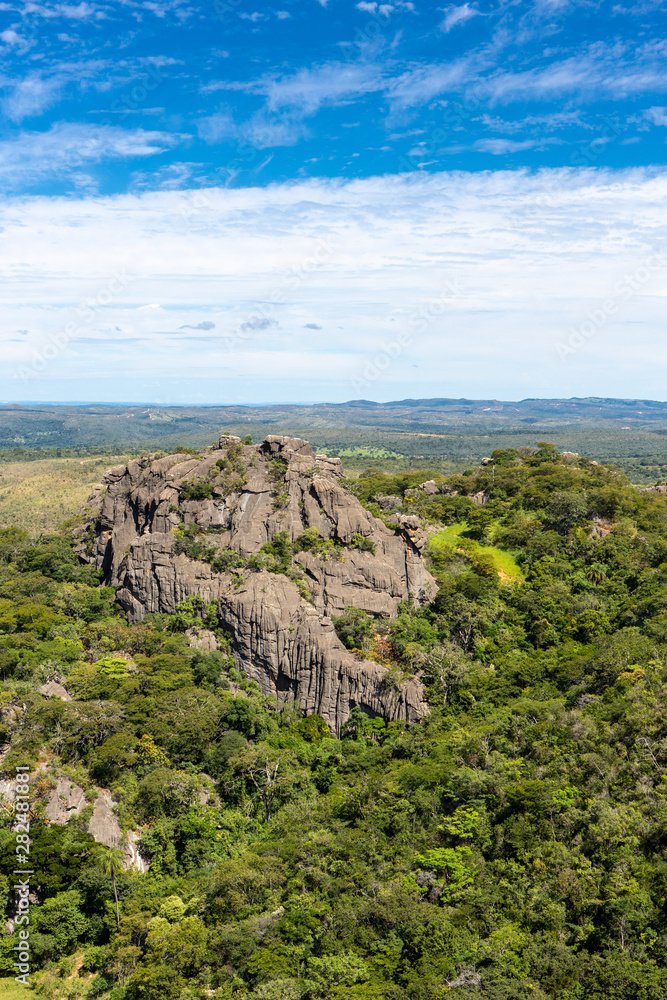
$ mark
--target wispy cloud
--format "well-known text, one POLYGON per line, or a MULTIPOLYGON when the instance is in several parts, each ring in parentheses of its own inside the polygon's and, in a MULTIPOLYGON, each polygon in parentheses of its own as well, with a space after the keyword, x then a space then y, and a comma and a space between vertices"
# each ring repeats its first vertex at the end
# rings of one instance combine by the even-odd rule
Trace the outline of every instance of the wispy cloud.
POLYGON ((262 149, 289 146, 293 146, 307 134, 306 128, 300 118, 283 114, 279 116, 262 111, 245 121, 237 122, 229 111, 221 111, 203 118, 198 122, 198 133, 203 140, 210 144, 229 141, 262 149))
MULTIPOLYGON (((148 395, 141 383, 177 379, 183 401, 206 372, 211 381, 210 400, 229 394, 230 379, 241 379, 244 400, 267 398, 268 387, 283 378, 287 398, 312 399, 315 384, 324 398, 350 398, 350 381, 363 359, 382 349, 392 330, 410 329, 409 318, 438 297, 446 279, 461 288, 452 307, 413 340, 404 363, 419 365, 413 389, 422 394, 487 394, 515 399, 523 384, 538 395, 576 394, 581 382, 622 392, 614 373, 625 373, 637 348, 637 334, 628 337, 626 321, 641 319, 645 348, 653 348, 653 360, 635 389, 655 398, 666 374, 661 348, 664 319, 663 275, 637 293, 626 316, 621 309, 605 330, 605 343, 580 351, 567 372, 568 388, 554 369, 554 343, 651 251, 667 247, 667 226, 654 212, 667 197, 667 173, 651 169, 612 172, 593 170, 498 171, 288 183, 264 188, 204 191, 211 207, 191 227, 179 211, 188 193, 148 192, 139 196, 19 199, 6 203, 2 222, 11 254, 0 257, 0 306, 4 315, 2 393, 6 399, 18 395, 6 376, 64 324, 70 305, 97 291, 121 265, 134 277, 127 295, 86 331, 62 363, 53 362, 51 387, 63 398, 71 379, 87 379, 102 369, 120 393, 131 385, 136 399, 148 395), (334 249, 317 268, 305 267, 324 238, 334 249), (236 352, 230 353, 224 343, 240 332, 249 334, 236 352), (313 336, 318 327, 336 330, 335 340, 313 336), (108 329, 121 328, 110 354, 108 329), (206 321, 193 308, 193 303, 206 303, 206 321), (164 350, 164 332, 172 331, 169 351, 164 350), (16 266, 30 259, 29 273, 16 266)), ((398 364, 373 389, 388 399, 407 388, 405 369, 398 364)))
POLYGON ((93 17, 99 19, 107 16, 101 6, 95 6, 83 1, 77 5, 72 4, 58 3, 52 5, 27 2, 24 6, 23 11, 24 15, 36 14, 42 17, 51 19, 56 18, 63 18, 71 20, 86 20, 93 17))
POLYGON ((9 95, 2 102, 2 108, 7 118, 14 122, 20 122, 26 118, 40 115, 47 109, 57 102, 65 81, 60 77, 43 78, 40 74, 32 74, 15 84, 9 95))
POLYGON ((644 117, 654 125, 664 126, 667 125, 667 108, 663 107, 656 107, 658 106, 647 109, 644 113, 644 117))
POLYGON ((15 138, 0 143, 0 182, 12 189, 18 184, 28 185, 49 176, 76 175, 77 169, 106 161, 151 156, 169 149, 183 140, 183 136, 140 129, 127 130, 117 127, 70 123, 57 123, 45 132, 24 132, 15 138))
POLYGON ((472 18, 479 15, 480 12, 466 2, 462 5, 449 7, 446 14, 440 26, 441 30, 447 33, 452 30, 455 26, 463 24, 472 18))
POLYGON ((239 328, 242 332, 247 333, 251 332, 264 331, 268 329, 278 327, 279 325, 278 321, 269 317, 254 317, 240 324, 239 328))
POLYGON ((476 140, 471 148, 482 152, 486 152, 496 155, 504 155, 530 149, 543 148, 548 145, 559 144, 563 141, 555 138, 538 138, 521 140, 517 141, 504 138, 489 138, 476 140))
POLYGON ((297 107, 306 114, 312 113, 326 103, 337 103, 363 94, 380 90, 383 86, 382 73, 377 65, 367 64, 349 64, 337 62, 331 62, 316 67, 303 69, 294 74, 274 79, 266 79, 263 83, 262 88, 267 97, 267 102, 270 109, 274 110, 286 107, 297 107))

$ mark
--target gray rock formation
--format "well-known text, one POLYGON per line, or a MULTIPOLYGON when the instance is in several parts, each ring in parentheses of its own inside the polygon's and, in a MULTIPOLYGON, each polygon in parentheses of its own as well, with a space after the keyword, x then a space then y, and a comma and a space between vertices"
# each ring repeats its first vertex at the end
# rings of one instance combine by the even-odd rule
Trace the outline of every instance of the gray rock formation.
POLYGON ((58 778, 55 788, 51 792, 46 806, 44 815, 49 822, 59 825, 63 825, 73 816, 79 815, 86 806, 85 794, 82 788, 65 778, 58 778))
POLYGON ((377 496, 375 499, 380 508, 384 511, 394 510, 402 505, 403 501, 402 497, 395 495, 388 495, 384 496, 377 496))
POLYGON ((111 794, 108 790, 102 788, 95 802, 93 813, 89 822, 88 831, 93 837, 96 842, 112 848, 118 848, 122 840, 122 831, 117 818, 113 811, 113 806, 111 794))
POLYGON ((150 865, 142 855, 139 848, 141 836, 140 832, 136 831, 129 831, 123 844, 123 862, 126 869, 133 868, 141 872, 148 872, 150 865))
POLYGON ((475 506, 479 507, 483 506, 487 504, 490 498, 490 492, 480 491, 479 492, 472 494, 470 498, 475 506))
POLYGON ((188 638, 190 647, 200 650, 209 652, 213 651, 217 651, 221 649, 221 644, 212 630, 193 627, 187 630, 185 634, 188 638))
POLYGON ((72 699, 65 687, 54 681, 50 681, 39 687, 39 692, 47 697, 56 697, 65 701, 71 701, 72 699))
MULTIPOLYGON (((88 827, 88 832, 96 842, 111 848, 117 848, 123 845, 123 860, 126 868, 135 868, 141 871, 147 871, 149 866, 139 852, 140 832, 131 830, 124 839, 120 825, 114 812, 112 796, 108 789, 97 788, 97 795, 88 827)), ((55 787, 50 792, 44 815, 49 822, 58 825, 65 825, 72 817, 79 816, 87 805, 84 790, 68 779, 58 776, 55 787)))
POLYGON ((430 480, 409 489, 405 489, 405 496, 411 498, 417 498, 424 495, 437 495, 440 491, 440 487, 436 484, 434 480, 430 480))
POLYGON ((140 621, 147 612, 174 612, 178 603, 194 595, 218 605, 220 620, 234 636, 234 653, 241 670, 259 681, 263 690, 282 699, 295 698, 306 710, 319 713, 337 732, 354 704, 383 717, 415 720, 427 711, 420 684, 413 680, 396 692, 384 683, 385 670, 371 661, 361 661, 340 644, 329 617, 355 605, 378 617, 395 616, 400 602, 410 597, 422 604, 434 597, 436 587, 421 558, 428 538, 416 518, 398 515, 393 530, 371 515, 341 483, 341 460, 317 454, 301 439, 273 436, 254 446, 244 446, 239 438, 226 436, 199 458, 182 454, 136 461, 111 469, 88 501, 86 517, 95 525, 93 551, 87 556, 105 571, 105 583, 121 587, 116 597, 132 621, 140 621), (309 528, 336 545, 295 554, 292 577, 243 567, 241 580, 228 572, 215 572, 209 563, 174 551, 178 530, 202 531, 206 545, 247 558, 257 556, 262 546, 284 531, 293 542, 309 528))

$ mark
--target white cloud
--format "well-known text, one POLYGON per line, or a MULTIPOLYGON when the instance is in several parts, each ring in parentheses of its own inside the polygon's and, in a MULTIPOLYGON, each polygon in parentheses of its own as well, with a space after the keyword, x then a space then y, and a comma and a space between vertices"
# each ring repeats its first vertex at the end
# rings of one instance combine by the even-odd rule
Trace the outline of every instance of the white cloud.
POLYGON ((656 107, 658 106, 647 109, 644 113, 644 117, 652 123, 652 124, 662 126, 667 125, 667 108, 663 107, 656 107))
POLYGON ((18 53, 23 54, 35 45, 35 40, 26 38, 20 35, 16 30, 17 25, 8 28, 0 32, 0 40, 10 49, 15 49, 18 53))
POLYGON ((61 16, 75 20, 87 19, 96 13, 96 9, 86 2, 82 2, 75 6, 70 4, 58 4, 56 9, 61 16))
POLYGON ((71 320, 73 306, 105 289, 115 271, 132 277, 119 295, 96 315, 28 389, 47 398, 71 398, 75 380, 110 386, 111 396, 156 399, 155 381, 178 379, 183 402, 205 387, 209 402, 219 399, 315 398, 402 398, 407 395, 461 395, 515 398, 519 395, 636 395, 659 398, 667 371, 663 332, 667 281, 667 261, 633 294, 618 297, 618 312, 564 364, 554 348, 595 309, 656 250, 667 251, 667 224, 655 210, 667 197, 667 172, 651 169, 610 172, 576 169, 392 176, 344 182, 324 179, 254 188, 146 192, 138 196, 15 199, 1 206, 0 305, 4 316, 2 398, 31 398, 24 385, 12 383, 11 373, 71 320), (351 382, 400 330, 412 337, 399 360, 363 392, 353 393, 351 382), (457 284, 458 292, 444 308, 440 298, 445 280, 457 284), (336 332, 336 339, 313 336, 314 324, 336 332), (422 308, 430 318, 425 325, 412 321, 422 308), (637 366, 633 358, 650 354, 652 364, 637 366), (109 348, 110 327, 123 331, 109 348), (165 351, 165 331, 175 332, 165 351), (230 392, 236 378, 240 397, 230 392), (17 339, 18 328, 31 333, 17 339))
POLYGON ((37 14, 45 18, 65 18, 71 20, 86 20, 92 17, 98 18, 106 16, 103 10, 86 2, 82 2, 77 5, 62 3, 56 3, 51 6, 29 2, 23 8, 23 14, 37 14))
POLYGON ((243 146, 244 162, 248 163, 247 146, 257 149, 264 149, 296 145, 307 133, 302 122, 285 113, 278 115, 261 112, 244 122, 237 122, 228 111, 221 111, 202 118, 198 125, 198 134, 206 143, 213 144, 232 141, 243 146))
POLYGON ((488 152, 494 155, 504 155, 535 148, 541 148, 562 141, 552 138, 540 138, 521 140, 518 141, 505 138, 488 138, 475 141, 472 148, 481 152, 488 152))
POLYGON ((75 175, 78 168, 105 161, 150 156, 171 148, 184 137, 162 132, 72 123, 57 123, 45 132, 24 132, 17 137, 0 143, 0 177, 7 186, 28 185, 43 178, 75 175))
POLYGON ((56 103, 59 97, 64 81, 58 77, 44 78, 38 74, 32 74, 15 84, 10 94, 2 102, 3 111, 11 121, 19 122, 28 117, 41 115, 44 111, 56 103))
POLYGON ((453 6, 449 8, 445 17, 440 26, 441 30, 447 33, 455 26, 463 24, 472 18, 479 15, 480 12, 466 2, 460 6, 453 6))
POLYGON ((330 62, 311 68, 303 69, 292 75, 274 79, 268 78, 258 83, 257 88, 262 90, 267 96, 268 107, 273 110, 283 107, 295 107, 307 114, 311 114, 325 104, 338 103, 363 94, 381 90, 385 85, 382 72, 376 64, 353 64, 330 62))

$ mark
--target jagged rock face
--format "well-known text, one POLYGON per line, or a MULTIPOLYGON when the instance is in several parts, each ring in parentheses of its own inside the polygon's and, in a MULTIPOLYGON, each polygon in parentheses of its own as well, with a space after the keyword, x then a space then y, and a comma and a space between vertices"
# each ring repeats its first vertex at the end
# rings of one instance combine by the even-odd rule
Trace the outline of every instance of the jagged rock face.
POLYGON ((421 558, 427 539, 416 518, 397 515, 394 531, 372 516, 341 483, 341 460, 315 454, 310 444, 299 439, 271 436, 259 445, 243 445, 238 437, 225 436, 200 459, 182 454, 130 463, 110 470, 89 501, 88 517, 96 523, 92 558, 105 572, 105 583, 120 587, 118 599, 132 620, 139 621, 146 612, 174 612, 178 603, 194 595, 218 604, 220 619, 233 634, 238 665, 259 682, 263 690, 282 698, 295 697, 306 709, 320 713, 337 732, 354 704, 386 717, 416 719, 426 711, 420 684, 412 682, 399 692, 390 692, 383 684, 384 669, 369 661, 361 662, 338 641, 329 617, 355 605, 376 616, 395 616, 399 603, 411 596, 420 604, 434 597, 436 587, 421 558), (243 581, 213 570, 210 564, 173 551, 180 525, 206 531, 206 544, 250 558, 282 531, 294 541, 307 529, 317 529, 321 538, 339 543, 336 554, 301 551, 294 558, 294 566, 304 575, 301 590, 286 576, 243 568, 243 581), (195 483, 203 486, 206 499, 188 499, 195 483), (348 546, 361 536, 375 551, 348 546))

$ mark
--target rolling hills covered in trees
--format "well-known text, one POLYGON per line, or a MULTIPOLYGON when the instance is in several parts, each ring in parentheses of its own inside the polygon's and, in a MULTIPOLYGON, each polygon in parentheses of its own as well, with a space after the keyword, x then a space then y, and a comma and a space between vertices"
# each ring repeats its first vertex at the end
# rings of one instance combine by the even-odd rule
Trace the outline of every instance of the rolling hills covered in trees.
MULTIPOLYGON (((431 535, 426 557, 439 590, 424 608, 405 600, 391 619, 350 607, 333 620, 340 640, 354 655, 383 665, 389 687, 415 676, 427 691, 428 713, 411 726, 353 709, 338 739, 317 716, 262 694, 258 685, 239 672, 233 643, 212 606, 196 599, 129 625, 95 569, 76 558, 70 527, 52 536, 32 537, 16 527, 0 530, 0 641, 3 777, 13 775, 16 764, 30 764, 35 775, 32 857, 34 862, 33 983, 37 996, 140 1000, 222 997, 240 1000, 524 1000, 660 1000, 667 997, 664 843, 667 817, 667 495, 631 487, 622 472, 542 443, 536 448, 494 450, 491 462, 447 477, 436 467, 410 472, 368 468, 346 484, 371 514, 390 523, 394 513, 415 515, 431 535), (136 833, 147 872, 125 867, 87 832, 96 788, 110 789, 121 830, 136 833), (83 789, 87 805, 64 825, 44 822, 45 811, 59 777, 83 789), (60 685, 72 700, 39 691, 44 684, 60 685), (205 634, 215 636, 215 649, 191 643, 205 634)), ((298 547, 283 536, 260 553, 275 573, 293 573, 298 547)), ((3 814, 0 849, 7 874, 14 839, 3 814)), ((2 938, 2 975, 11 976, 13 938, 2 938)), ((332 559, 331 547, 311 533, 308 550, 332 559)), ((11 882, 1 882, 8 915, 12 910, 11 882)))
POLYGON ((381 404, 361 399, 340 404, 241 406, 55 405, 51 404, 0 405, 0 462, 33 457, 50 458, 73 454, 82 457, 103 453, 135 454, 142 450, 174 450, 183 444, 196 448, 210 443, 222 426, 241 437, 250 432, 256 440, 275 433, 306 438, 320 450, 342 457, 351 470, 361 471, 370 463, 382 462, 403 471, 425 461, 443 471, 460 471, 497 448, 519 448, 545 437, 561 449, 594 455, 601 461, 618 463, 634 482, 650 484, 667 476, 667 402, 597 398, 507 401, 445 398, 395 401, 381 404))

